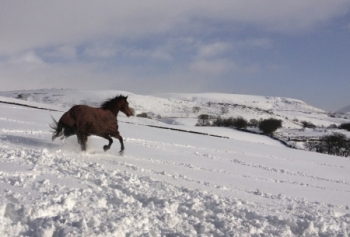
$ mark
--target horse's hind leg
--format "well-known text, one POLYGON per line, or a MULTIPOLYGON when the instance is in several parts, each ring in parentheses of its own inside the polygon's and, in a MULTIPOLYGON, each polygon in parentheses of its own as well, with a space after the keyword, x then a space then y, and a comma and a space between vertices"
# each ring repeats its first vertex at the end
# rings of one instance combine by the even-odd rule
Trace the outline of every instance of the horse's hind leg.
POLYGON ((77 134, 78 140, 79 145, 80 143, 81 149, 82 151, 86 151, 86 145, 88 138, 88 136, 84 134, 77 134))
POLYGON ((106 136, 101 136, 104 138, 108 140, 109 142, 109 144, 104 146, 103 147, 104 151, 105 151, 109 150, 113 142, 112 138, 108 135, 104 135, 106 136))

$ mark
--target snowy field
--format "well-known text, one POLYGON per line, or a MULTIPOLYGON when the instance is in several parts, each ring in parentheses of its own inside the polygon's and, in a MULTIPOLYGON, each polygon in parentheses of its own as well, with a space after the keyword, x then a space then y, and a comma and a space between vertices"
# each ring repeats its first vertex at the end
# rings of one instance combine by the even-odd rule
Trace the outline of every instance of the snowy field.
MULTIPOLYGON (((125 154, 119 154, 120 144, 116 140, 109 151, 105 153, 102 148, 108 141, 97 137, 89 137, 87 152, 81 152, 75 137, 52 143, 50 130, 51 116, 57 119, 73 104, 85 103, 97 106, 102 100, 116 95, 115 91, 92 92, 74 91, 53 91, 31 93, 20 99, 16 93, 2 91, 0 100, 14 104, 0 103, 0 236, 36 236, 40 237, 89 236, 284 236, 350 236, 350 159, 286 148, 278 142, 264 136, 246 133, 227 128, 193 127, 191 115, 186 118, 164 118, 159 121, 119 115, 119 130, 124 138, 125 154), (181 129, 181 131, 151 127, 147 125, 181 129), (184 131, 202 132, 210 135, 189 133, 184 131), (21 103, 37 108, 23 107, 21 103), (228 138, 213 137, 209 135, 223 136, 228 138)), ((163 95, 155 98, 129 94, 130 106, 139 111, 152 111, 158 114, 165 111, 175 117, 180 117, 190 113, 191 108, 199 103, 204 105, 211 95, 192 97, 181 95, 163 95), (176 109, 183 99, 188 100, 181 109, 176 109), (174 105, 174 99, 180 100, 174 105)), ((319 114, 319 118, 323 118, 323 112, 297 101, 265 98, 269 103, 258 97, 241 97, 243 101, 261 105, 261 109, 271 109, 283 111, 293 116, 290 106, 299 106, 305 114, 319 114)), ((223 95, 220 104, 233 100, 223 95)), ((210 112, 214 107, 204 108, 210 112)))

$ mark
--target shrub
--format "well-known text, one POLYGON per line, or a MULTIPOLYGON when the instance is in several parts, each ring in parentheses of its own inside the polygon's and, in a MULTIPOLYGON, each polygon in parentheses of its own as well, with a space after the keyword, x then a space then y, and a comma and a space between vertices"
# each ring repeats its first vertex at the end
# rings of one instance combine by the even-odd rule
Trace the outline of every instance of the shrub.
POLYGON ((306 128, 310 128, 312 129, 317 128, 315 127, 317 126, 312 123, 307 121, 303 121, 301 122, 303 127, 306 128))
POLYGON ((337 128, 337 125, 335 124, 331 124, 327 127, 330 129, 333 129, 337 128))
POLYGON ((221 107, 220 111, 222 115, 227 114, 229 111, 227 107, 221 107))
POLYGON ((144 113, 137 114, 136 117, 149 118, 150 118, 146 112, 142 112, 144 113))
POLYGON ((275 118, 271 118, 269 119, 263 120, 259 122, 259 128, 263 133, 267 134, 272 135, 277 129, 282 127, 282 122, 281 120, 273 119, 275 118))
POLYGON ((232 117, 225 119, 226 118, 221 118, 219 115, 219 118, 218 116, 214 122, 213 121, 213 126, 218 126, 229 127, 233 126, 233 119, 232 117))
POLYGON ((233 126, 239 129, 242 129, 247 127, 248 125, 247 119, 246 121, 244 118, 240 117, 237 118, 236 117, 233 121, 233 126))
POLYGON ((246 128, 248 125, 248 121, 241 117, 234 118, 232 117, 226 119, 222 118, 219 115, 219 118, 218 116, 214 122, 213 121, 213 126, 233 127, 240 129, 246 128))
POLYGON ((17 99, 27 100, 27 98, 31 95, 27 93, 22 93, 24 94, 19 94, 17 95, 17 99))
POLYGON ((192 108, 193 113, 198 113, 200 111, 200 107, 196 106, 192 108))
POLYGON ((198 121, 196 125, 197 126, 209 126, 210 124, 209 118, 210 118, 208 114, 202 114, 198 116, 198 121))
POLYGON ((340 129, 344 129, 348 131, 350 131, 350 123, 344 123, 339 126, 340 129))
POLYGON ((256 119, 252 119, 249 121, 249 125, 247 126, 257 127, 259 125, 259 121, 256 119))
POLYGON ((329 154, 331 155, 344 156, 346 157, 350 155, 350 139, 349 139, 343 134, 338 133, 334 133, 331 135, 326 135, 322 137, 319 141, 310 141, 305 144, 305 147, 311 151, 316 151, 316 152, 329 154))
POLYGON ((214 119, 213 126, 224 126, 224 120, 226 119, 224 119, 219 116, 215 119, 217 120, 215 120, 214 119))

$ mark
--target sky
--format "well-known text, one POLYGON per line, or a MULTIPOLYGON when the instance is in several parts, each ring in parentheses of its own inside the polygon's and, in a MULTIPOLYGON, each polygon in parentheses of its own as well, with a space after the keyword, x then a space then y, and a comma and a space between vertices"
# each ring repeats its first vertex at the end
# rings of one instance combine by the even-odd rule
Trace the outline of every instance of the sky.
POLYGON ((330 111, 335 111, 350 104, 350 0, 249 0, 191 1, 185 0, 167 1, 111 1, 80 0, 40 1, 10 1, 0 0, 0 91, 25 89, 58 88, 104 90, 108 89, 128 91, 137 94, 149 95, 163 93, 189 93, 212 92, 286 97, 298 99, 319 108, 330 111))

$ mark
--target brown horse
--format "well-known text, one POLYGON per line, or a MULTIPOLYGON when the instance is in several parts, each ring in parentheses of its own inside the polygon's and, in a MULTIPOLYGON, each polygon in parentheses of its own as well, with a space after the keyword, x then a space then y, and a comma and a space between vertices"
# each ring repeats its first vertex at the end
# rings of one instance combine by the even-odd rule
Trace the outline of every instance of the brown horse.
POLYGON ((119 134, 116 116, 117 117, 119 110, 129 117, 132 113, 127 101, 127 97, 121 96, 117 96, 106 101, 99 108, 95 108, 85 105, 75 105, 70 110, 63 114, 58 123, 54 118, 54 124, 50 127, 54 129, 52 139, 53 140, 58 137, 64 138, 73 135, 77 135, 78 141, 82 150, 86 150, 86 143, 89 135, 94 135, 102 137, 109 141, 108 145, 103 146, 104 151, 107 151, 111 146, 113 142, 112 137, 119 139, 121 146, 121 153, 124 149, 123 139, 119 134))

